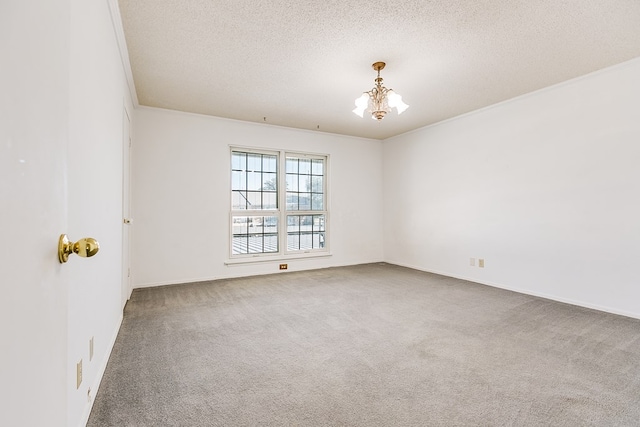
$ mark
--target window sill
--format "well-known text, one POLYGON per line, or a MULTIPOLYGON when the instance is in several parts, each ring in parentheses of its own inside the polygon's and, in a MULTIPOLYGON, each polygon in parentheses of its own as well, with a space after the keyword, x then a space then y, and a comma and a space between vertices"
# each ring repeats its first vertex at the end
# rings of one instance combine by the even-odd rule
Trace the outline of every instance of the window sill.
POLYGON ((270 256, 260 256, 248 257, 229 259, 224 262, 225 265, 230 266, 271 262, 280 262, 290 260, 330 257, 333 255, 329 252, 312 252, 308 253, 270 256))

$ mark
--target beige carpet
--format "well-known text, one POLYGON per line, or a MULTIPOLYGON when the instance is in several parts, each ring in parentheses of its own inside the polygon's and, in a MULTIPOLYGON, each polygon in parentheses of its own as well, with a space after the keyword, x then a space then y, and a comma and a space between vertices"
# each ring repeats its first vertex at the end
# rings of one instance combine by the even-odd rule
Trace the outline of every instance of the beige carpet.
POLYGON ((94 405, 88 426, 557 426, 640 426, 640 321, 386 264, 366 265, 135 290, 125 310, 125 317, 94 405))

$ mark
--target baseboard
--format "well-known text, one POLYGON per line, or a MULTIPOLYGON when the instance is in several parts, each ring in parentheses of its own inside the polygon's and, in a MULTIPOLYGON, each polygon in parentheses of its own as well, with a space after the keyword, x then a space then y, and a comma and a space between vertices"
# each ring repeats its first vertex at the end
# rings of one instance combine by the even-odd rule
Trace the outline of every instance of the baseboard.
POLYGON ((103 377, 114 346, 123 320, 123 313, 121 313, 114 332, 112 335, 107 351, 99 367, 99 369, 95 379, 91 387, 92 392, 90 401, 82 415, 81 419, 79 423, 79 427, 86 427, 91 411, 103 377))
POLYGON ((379 263, 385 261, 381 260, 365 261, 367 262, 357 261, 330 265, 319 267, 300 269, 294 269, 283 271, 275 271, 253 272, 249 274, 236 274, 213 277, 205 277, 176 280, 143 283, 141 284, 134 284, 132 289, 140 289, 144 288, 193 283, 211 281, 229 279, 246 277, 267 275, 276 274, 285 274, 293 272, 308 271, 328 268, 343 267, 359 265, 379 263))
POLYGON ((474 278, 453 274, 449 272, 427 269, 417 266, 409 264, 390 261, 385 261, 389 264, 395 265, 421 271, 440 275, 454 278, 492 287, 506 290, 559 302, 572 305, 596 310, 609 313, 637 319, 640 319, 640 313, 635 313, 606 306, 589 303, 584 301, 566 298, 550 294, 538 292, 506 285, 499 283, 495 283, 474 278))
POLYGON ((133 284, 133 289, 139 289, 155 287, 175 285, 178 284, 186 284, 193 283, 210 281, 223 279, 223 277, 203 277, 199 278, 192 278, 181 280, 172 280, 166 281, 150 282, 138 284, 133 284))

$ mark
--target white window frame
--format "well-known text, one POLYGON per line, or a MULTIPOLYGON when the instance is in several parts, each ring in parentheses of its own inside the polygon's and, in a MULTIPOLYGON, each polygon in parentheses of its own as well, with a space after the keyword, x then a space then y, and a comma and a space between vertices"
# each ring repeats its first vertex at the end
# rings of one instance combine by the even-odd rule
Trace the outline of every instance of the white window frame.
POLYGON ((229 185, 228 190, 229 216, 228 223, 229 231, 228 254, 229 258, 226 264, 232 264, 248 262, 256 262, 320 256, 330 256, 330 233, 329 229, 330 221, 329 214, 330 210, 329 201, 329 155, 288 150, 278 150, 240 146, 230 146, 228 168, 229 185), (233 210, 232 197, 232 172, 231 161, 233 152, 241 152, 255 154, 276 155, 278 205, 276 210, 233 210), (295 157, 301 159, 324 160, 323 175, 323 210, 315 210, 287 211, 286 206, 287 197, 286 186, 286 157, 295 157), (278 220, 278 252, 238 254, 233 254, 233 220, 234 216, 276 216, 278 220), (288 250, 288 235, 287 218, 290 214, 303 216, 314 215, 324 215, 324 246, 319 248, 299 250, 288 250))

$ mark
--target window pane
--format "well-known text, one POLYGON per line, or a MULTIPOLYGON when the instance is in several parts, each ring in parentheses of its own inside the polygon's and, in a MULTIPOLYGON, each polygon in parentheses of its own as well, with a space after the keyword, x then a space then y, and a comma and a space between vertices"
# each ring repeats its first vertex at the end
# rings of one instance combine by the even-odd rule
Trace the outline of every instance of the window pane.
POLYGON ((316 193, 312 194, 311 205, 311 210, 324 210, 324 198, 323 194, 314 194, 316 193))
POLYGON ((278 207, 277 156, 264 154, 236 152, 232 152, 232 174, 231 178, 232 194, 232 210, 276 210, 278 207))
POLYGON ((264 218, 262 217, 250 217, 249 220, 249 231, 253 234, 262 234, 264 233, 263 228, 263 222, 264 218))
POLYGON ((277 225, 278 225, 277 217, 275 216, 267 216, 269 217, 264 217, 264 232, 267 233, 277 233, 278 229, 277 225))
POLYGON ((313 248, 312 235, 311 233, 301 233, 299 237, 300 246, 299 250, 308 250, 313 248))
POLYGON ((273 210, 277 209, 277 193, 273 192, 263 192, 263 200, 262 209, 267 210, 273 210))
POLYGON ((323 177, 321 176, 313 176, 312 179, 311 192, 316 193, 323 193, 323 177))
POLYGON ((277 172, 276 166, 277 164, 277 156, 267 155, 263 155, 263 165, 262 170, 265 172, 277 172))
POLYGON ((262 209, 262 207, 261 192, 247 192, 247 209, 262 209))
POLYGON ((311 174, 311 160, 309 159, 299 159, 299 173, 302 174, 311 174))
POLYGON ((287 192, 286 202, 287 206, 286 208, 287 210, 291 210, 293 211, 298 210, 298 193, 295 193, 287 192))
POLYGON ((247 175, 247 189, 250 190, 260 190, 262 187, 261 173, 259 172, 248 172, 247 175))
POLYGON ((232 220, 233 227, 232 248, 232 254, 236 254, 269 253, 278 252, 278 222, 276 216, 253 216, 243 217, 235 216, 232 220))
POLYGON ((234 217, 232 223, 232 231, 234 235, 239 235, 248 233, 247 232, 247 217, 234 217))
POLYGON ((323 171, 324 169, 324 160, 317 159, 313 159, 312 162, 312 174, 315 175, 324 175, 323 171))
POLYGON ((242 171, 232 171, 232 190, 246 190, 246 173, 242 171))
POLYGON ((246 153, 234 152, 232 154, 232 170, 245 170, 246 164, 246 153))
POLYGON ((300 249, 299 236, 298 234, 289 234, 287 237, 287 249, 290 251, 295 251, 300 249))
POLYGON ((286 173, 298 173, 298 159, 292 158, 287 158, 286 161, 286 173))
POLYGON ((325 247, 325 220, 324 215, 287 215, 287 250, 292 251, 305 250, 320 249, 325 247))
POLYGON ((269 253, 278 252, 278 238, 277 234, 265 234, 264 237, 264 251, 265 253, 269 253))
POLYGON ((299 193, 298 196, 299 210, 311 210, 311 194, 309 193, 299 193))
POLYGON ((286 209, 290 211, 303 210, 316 210, 320 211, 326 209, 324 195, 324 159, 309 159, 303 158, 287 157, 287 166, 286 183, 287 197, 286 209))
POLYGON ((287 174, 286 176, 287 184, 287 188, 286 186, 287 191, 296 192, 297 192, 299 188, 298 183, 298 175, 292 174, 287 174))
POLYGON ((287 231, 290 232, 296 232, 296 234, 299 230, 299 221, 300 217, 298 216, 287 216, 287 231))
POLYGON ((263 173, 262 176, 262 184, 261 189, 267 191, 276 191, 277 187, 277 182, 276 173, 263 173))
POLYGON ((299 175, 299 191, 305 191, 309 192, 311 189, 310 175, 299 175))
POLYGON ((253 234, 248 236, 248 253, 263 253, 263 239, 262 235, 253 235, 253 234))
POLYGON ((306 231, 311 231, 313 223, 313 217, 311 216, 300 216, 300 230, 301 232, 306 231))
POLYGON ((233 237, 232 246, 232 253, 235 254, 247 254, 248 252, 248 242, 246 237, 244 236, 235 236, 233 237))
POLYGON ((247 208, 246 203, 246 192, 234 191, 233 190, 232 197, 232 209, 235 210, 243 210, 247 208))
POLYGON ((250 171, 258 171, 258 172, 262 171, 262 155, 258 154, 248 154, 247 159, 247 170, 250 171))

